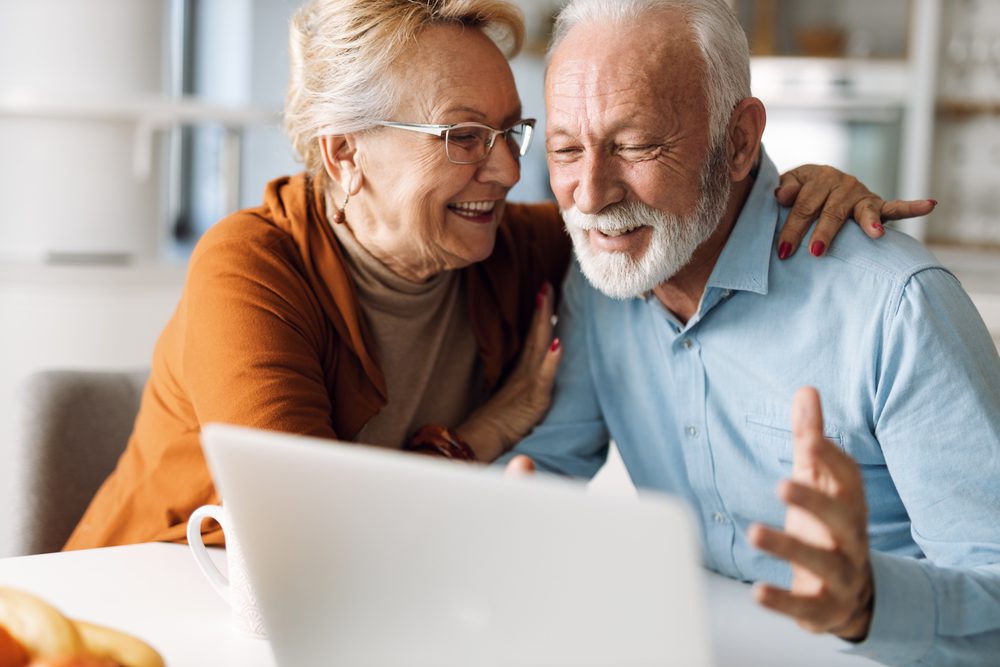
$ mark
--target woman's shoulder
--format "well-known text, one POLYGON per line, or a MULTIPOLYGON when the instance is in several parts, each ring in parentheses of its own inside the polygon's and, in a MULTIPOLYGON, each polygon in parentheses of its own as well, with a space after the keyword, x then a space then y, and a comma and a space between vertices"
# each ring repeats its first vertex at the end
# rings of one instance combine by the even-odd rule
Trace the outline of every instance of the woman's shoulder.
POLYGON ((205 255, 226 255, 236 258, 280 254, 300 257, 299 244, 293 235, 295 225, 308 220, 308 200, 310 192, 308 179, 305 174, 275 178, 266 185, 262 204, 232 213, 214 224, 201 238, 192 255, 192 263, 205 255))
POLYGON ((270 250, 289 244, 292 240, 289 234, 277 226, 270 220, 265 208, 260 206, 234 212, 220 220, 207 230, 196 245, 192 259, 205 254, 228 250, 241 249, 249 255, 266 249, 270 250))
POLYGON ((301 255, 292 236, 286 231, 275 225, 268 215, 266 207, 255 207, 232 213, 213 225, 201 238, 194 249, 189 264, 189 271, 214 267, 213 272, 218 270, 255 273, 261 270, 271 270, 278 269, 295 271, 302 264, 301 255))
POLYGON ((290 235, 270 222, 260 209, 248 209, 234 213, 219 221, 202 236, 189 260, 184 292, 189 299, 221 298, 225 294, 239 295, 239 303, 270 303, 276 309, 288 309, 316 314, 314 288, 304 261, 294 241, 290 235))

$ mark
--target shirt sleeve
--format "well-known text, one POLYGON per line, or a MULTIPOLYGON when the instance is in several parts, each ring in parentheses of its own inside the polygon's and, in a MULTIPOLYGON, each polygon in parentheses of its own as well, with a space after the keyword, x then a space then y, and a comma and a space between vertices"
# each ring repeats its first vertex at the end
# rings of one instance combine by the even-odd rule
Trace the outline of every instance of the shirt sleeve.
POLYGON ((269 245, 226 242, 214 246, 194 258, 189 273, 186 298, 182 303, 185 324, 182 339, 183 377, 199 423, 218 422, 335 439, 331 416, 331 401, 323 369, 322 314, 292 262, 290 253, 280 248, 280 240, 269 245))
POLYGON ((574 261, 563 286, 563 297, 558 316, 557 335, 563 348, 563 354, 555 383, 552 405, 544 420, 510 452, 497 461, 502 465, 515 455, 523 454, 532 458, 540 470, 577 477, 589 478, 594 476, 606 460, 609 446, 609 437, 594 387, 589 359, 593 351, 590 346, 585 303, 592 289, 574 261))
POLYGON ((888 314, 882 351, 879 356, 874 419, 876 436, 882 447, 888 469, 910 519, 912 537, 926 557, 919 559, 872 553, 876 600, 868 639, 846 650, 892 665, 996 665, 1000 655, 1000 357, 974 305, 951 274, 941 269, 927 269, 913 275, 901 289, 896 311, 888 314))

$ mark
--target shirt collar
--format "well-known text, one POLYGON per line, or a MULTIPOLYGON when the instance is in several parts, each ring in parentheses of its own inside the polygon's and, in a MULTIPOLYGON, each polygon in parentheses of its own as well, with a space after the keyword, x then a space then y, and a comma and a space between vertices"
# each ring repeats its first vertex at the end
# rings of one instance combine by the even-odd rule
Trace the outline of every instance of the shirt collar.
POLYGON ((706 289, 714 287, 726 290, 739 290, 767 294, 769 266, 773 255, 772 249, 775 229, 779 216, 779 206, 773 194, 779 182, 778 171, 762 147, 760 170, 749 195, 708 281, 706 289))

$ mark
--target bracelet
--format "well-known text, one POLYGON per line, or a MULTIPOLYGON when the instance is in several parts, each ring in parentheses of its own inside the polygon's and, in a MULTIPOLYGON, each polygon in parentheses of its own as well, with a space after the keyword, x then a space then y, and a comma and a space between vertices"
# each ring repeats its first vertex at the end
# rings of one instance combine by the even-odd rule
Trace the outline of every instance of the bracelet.
POLYGON ((448 459, 464 461, 477 461, 475 453, 469 445, 449 428, 441 425, 425 425, 416 431, 409 439, 403 449, 415 453, 440 456, 448 459))

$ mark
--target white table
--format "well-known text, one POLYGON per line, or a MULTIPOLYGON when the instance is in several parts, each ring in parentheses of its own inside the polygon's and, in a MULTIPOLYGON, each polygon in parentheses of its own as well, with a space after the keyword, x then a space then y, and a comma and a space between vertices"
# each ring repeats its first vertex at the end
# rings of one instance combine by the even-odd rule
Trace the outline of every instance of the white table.
MULTIPOLYGON (((268 642, 243 636, 231 624, 228 609, 200 573, 186 546, 170 544, 147 544, 6 559, 0 559, 0 585, 21 588, 44 598, 68 616, 108 625, 146 639, 163 655, 169 667, 205 666, 276 667, 268 642)), ((844 667, 874 665, 871 661, 839 653, 841 642, 831 637, 810 635, 788 620, 760 608, 752 601, 749 586, 710 573, 706 576, 715 659, 719 667, 844 667)), ((223 551, 212 550, 218 562, 224 566, 223 551)))

